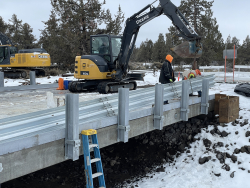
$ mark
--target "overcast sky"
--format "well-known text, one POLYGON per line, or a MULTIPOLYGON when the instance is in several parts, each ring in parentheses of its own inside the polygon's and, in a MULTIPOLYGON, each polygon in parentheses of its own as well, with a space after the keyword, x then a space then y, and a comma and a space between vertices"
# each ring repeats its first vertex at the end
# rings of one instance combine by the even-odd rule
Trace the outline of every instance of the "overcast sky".
MULTIPOLYGON (((212 8, 215 17, 216 17, 219 27, 219 29, 223 36, 224 41, 230 33, 231 37, 235 36, 239 39, 241 44, 246 37, 246 36, 250 34, 250 9, 249 11, 250 4, 250 0, 213 0, 215 1, 212 8)), ((18 19, 29 24, 33 29, 33 33, 36 37, 38 39, 40 35, 39 29, 44 29, 44 25, 41 21, 47 21, 49 17, 52 8, 50 4, 50 0, 7 0, 0 0, 0 15, 6 23, 10 19, 13 14, 16 14, 18 19)), ((159 33, 163 33, 164 34, 168 32, 168 28, 172 24, 166 16, 161 15, 143 26, 140 29, 137 40, 136 45, 139 46, 141 42, 146 40, 146 38, 154 40, 153 42, 157 40, 159 33)), ((152 3, 155 0, 106 0, 105 9, 109 8, 114 15, 117 11, 120 3, 122 10, 125 14, 125 18, 129 17, 140 10, 148 4, 152 3)), ((176 6, 180 5, 181 0, 171 0, 176 6)), ((157 6, 158 2, 153 5, 157 6)))

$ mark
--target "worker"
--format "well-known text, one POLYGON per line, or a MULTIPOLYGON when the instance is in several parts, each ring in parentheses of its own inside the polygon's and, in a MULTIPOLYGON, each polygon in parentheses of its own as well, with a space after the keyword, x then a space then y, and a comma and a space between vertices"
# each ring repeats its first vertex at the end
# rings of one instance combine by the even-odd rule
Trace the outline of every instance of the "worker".
POLYGON ((99 53, 102 54, 108 54, 109 52, 108 42, 105 40, 103 40, 103 42, 101 46, 99 48, 99 53))
POLYGON ((168 55, 167 54, 166 59, 163 63, 160 74, 159 81, 162 84, 171 83, 175 81, 174 72, 171 65, 173 58, 171 55, 168 55))

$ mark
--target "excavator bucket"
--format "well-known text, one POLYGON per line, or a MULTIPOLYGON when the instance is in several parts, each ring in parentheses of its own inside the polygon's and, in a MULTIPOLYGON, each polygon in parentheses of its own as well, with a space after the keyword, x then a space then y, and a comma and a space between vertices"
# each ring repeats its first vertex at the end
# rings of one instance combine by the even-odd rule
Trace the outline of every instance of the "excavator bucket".
POLYGON ((170 49, 177 54, 179 56, 183 58, 199 58, 202 54, 202 46, 200 43, 198 46, 196 41, 186 41, 182 43, 183 44, 178 45, 173 48, 170 49))

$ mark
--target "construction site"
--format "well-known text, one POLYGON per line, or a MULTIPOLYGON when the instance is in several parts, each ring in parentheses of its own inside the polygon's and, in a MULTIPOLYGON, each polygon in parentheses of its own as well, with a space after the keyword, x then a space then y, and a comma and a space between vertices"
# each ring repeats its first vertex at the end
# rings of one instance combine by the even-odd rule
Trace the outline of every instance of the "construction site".
MULTIPOLYGON (((10 34, 11 27, 0 32, 0 188, 96 188, 167 188, 192 187, 203 188, 215 187, 235 188, 248 187, 247 179, 250 174, 250 126, 249 121, 250 109, 249 105, 250 89, 250 65, 237 63, 247 59, 235 43, 232 48, 228 42, 225 49, 217 53, 221 56, 209 65, 205 65, 207 54, 211 54, 207 47, 208 43, 186 16, 186 12, 182 13, 185 2, 179 7, 169 0, 157 0, 151 3, 143 5, 131 15, 127 16, 125 24, 119 33, 98 30, 87 37, 89 52, 73 54, 74 61, 68 64, 55 62, 57 55, 42 36, 43 46, 20 49, 21 42, 17 43, 15 36, 10 34), (140 28, 158 17, 166 17, 180 38, 176 45, 167 46, 167 34, 164 50, 157 42, 153 45, 158 47, 158 51, 152 50, 151 61, 143 59, 149 51, 143 55, 143 45, 136 49, 140 28), (159 56, 159 51, 163 51, 162 59, 152 60, 159 56), (223 65, 219 64, 222 58, 223 65), (190 64, 181 64, 185 61, 190 64)), ((55 0, 50 2, 53 8, 69 5, 75 12, 84 1, 74 1, 55 0)), ((68 51, 73 45, 66 44, 68 51)), ((65 52, 62 57, 69 58, 65 52)), ((85 9, 90 8, 86 2, 85 9)))

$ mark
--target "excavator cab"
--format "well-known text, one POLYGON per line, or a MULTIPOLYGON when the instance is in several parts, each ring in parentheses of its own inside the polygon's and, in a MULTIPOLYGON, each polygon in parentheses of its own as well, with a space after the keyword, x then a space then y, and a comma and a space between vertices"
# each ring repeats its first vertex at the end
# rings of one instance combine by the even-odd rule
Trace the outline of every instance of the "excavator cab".
POLYGON ((9 65, 10 63, 10 47, 6 45, 7 46, 0 46, 0 65, 9 65))
POLYGON ((120 51, 121 46, 122 38, 121 36, 109 35, 94 35, 92 36, 91 37, 91 55, 98 55, 102 57, 106 60, 108 64, 114 63, 115 59, 117 58, 120 51))

